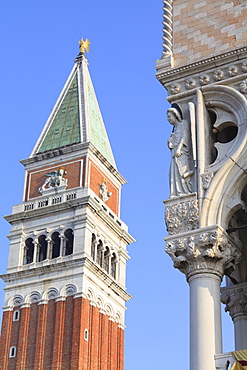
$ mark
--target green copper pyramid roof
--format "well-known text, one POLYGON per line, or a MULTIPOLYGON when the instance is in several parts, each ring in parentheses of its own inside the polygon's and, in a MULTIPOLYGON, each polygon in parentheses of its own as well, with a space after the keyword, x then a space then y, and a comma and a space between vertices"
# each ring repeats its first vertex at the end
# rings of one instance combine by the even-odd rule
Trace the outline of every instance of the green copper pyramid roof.
POLYGON ((80 142, 80 128, 79 111, 78 88, 77 76, 75 76, 72 81, 62 102, 42 143, 38 151, 38 152, 42 152, 48 150, 58 148, 63 146, 72 144, 80 142))
POLYGON ((87 61, 84 54, 76 58, 76 63, 55 105, 49 118, 31 155, 59 148, 81 142, 91 142, 106 159, 116 168, 115 162, 104 123, 90 76, 87 65, 87 61))
POLYGON ((90 140, 99 151, 107 158, 110 163, 112 163, 112 153, 110 145, 103 120, 101 114, 96 96, 90 76, 89 75, 87 88, 88 96, 88 110, 89 114, 90 132, 90 140))

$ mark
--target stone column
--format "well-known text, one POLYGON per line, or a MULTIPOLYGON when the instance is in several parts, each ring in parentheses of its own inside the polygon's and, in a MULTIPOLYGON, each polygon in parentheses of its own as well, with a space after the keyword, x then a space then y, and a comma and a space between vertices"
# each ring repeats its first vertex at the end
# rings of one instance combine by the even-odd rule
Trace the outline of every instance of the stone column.
POLYGON ((229 311, 229 313, 232 318, 234 324, 235 344, 235 350, 240 350, 247 349, 247 283, 244 283, 222 288, 222 294, 221 299, 222 303, 226 304, 225 311, 229 311))
POLYGON ((214 225, 212 226, 183 232, 179 235, 171 235, 166 238, 166 251, 172 258, 175 267, 185 274, 190 287, 190 370, 215 370, 215 364, 214 355, 222 352, 222 336, 221 321, 220 298, 220 285, 224 272, 234 268, 233 263, 237 263, 240 257, 240 253, 238 249, 230 240, 221 227, 214 225))
POLYGON ((52 241, 51 237, 48 236, 46 239, 47 243, 47 254, 46 259, 51 259, 51 247, 52 241))
POLYGON ((213 273, 201 272, 193 275, 188 278, 188 282, 190 286, 190 370, 212 370, 215 368, 214 355, 222 352, 222 336, 221 321, 220 298, 220 289, 221 277, 213 273))

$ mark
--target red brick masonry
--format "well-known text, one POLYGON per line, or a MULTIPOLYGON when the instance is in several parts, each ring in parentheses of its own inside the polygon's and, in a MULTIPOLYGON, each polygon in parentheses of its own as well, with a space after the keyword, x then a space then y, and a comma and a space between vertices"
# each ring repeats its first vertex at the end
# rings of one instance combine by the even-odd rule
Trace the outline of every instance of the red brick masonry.
MULTIPOLYGON (((123 347, 124 333, 123 329, 118 326, 118 323, 111 321, 108 316, 100 312, 99 308, 91 305, 89 300, 81 297, 75 298, 68 296, 65 301, 57 301, 56 303, 54 299, 49 300, 47 304, 32 303, 28 308, 20 308, 20 312, 20 317, 18 321, 13 321, 13 315, 14 311, 5 311, 3 315, 2 328, 0 347, 0 370, 64 370, 123 370, 123 347), (9 358, 9 351, 12 346, 16 347, 16 357, 9 358), (85 332, 85 328, 88 332, 88 341, 84 339, 85 332)), ((19 308, 15 306, 15 310, 19 308)))

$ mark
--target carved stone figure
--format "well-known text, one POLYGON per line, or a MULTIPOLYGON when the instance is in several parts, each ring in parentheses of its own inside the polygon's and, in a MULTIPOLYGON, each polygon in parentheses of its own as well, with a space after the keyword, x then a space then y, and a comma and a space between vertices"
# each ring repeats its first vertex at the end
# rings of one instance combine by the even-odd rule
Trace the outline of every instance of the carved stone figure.
POLYGON ((111 192, 108 192, 108 188, 106 184, 106 181, 104 181, 100 186, 100 195, 103 201, 106 202, 112 194, 111 192))
POLYGON ((170 176, 170 196, 172 197, 190 193, 192 192, 192 187, 191 178, 194 172, 190 168, 190 139, 191 141, 189 125, 187 121, 182 119, 180 113, 177 109, 172 107, 167 110, 167 121, 175 127, 172 134, 168 140, 168 147, 170 148, 172 157, 169 176, 170 176))
POLYGON ((56 189, 60 187, 62 188, 66 188, 67 184, 67 179, 66 179, 63 177, 66 173, 65 169, 61 168, 57 171, 52 171, 48 173, 44 173, 46 174, 44 175, 48 177, 43 184, 39 189, 39 191, 42 195, 46 190, 53 188, 57 188, 56 189))

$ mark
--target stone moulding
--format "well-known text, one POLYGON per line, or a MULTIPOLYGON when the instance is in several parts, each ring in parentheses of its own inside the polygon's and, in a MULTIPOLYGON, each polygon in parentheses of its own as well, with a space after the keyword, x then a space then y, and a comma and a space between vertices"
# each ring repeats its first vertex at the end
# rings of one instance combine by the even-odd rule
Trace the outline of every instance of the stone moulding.
POLYGON ((194 88, 217 82, 227 81, 233 78, 246 78, 245 74, 247 71, 247 47, 231 50, 230 52, 221 54, 189 64, 180 67, 167 69, 164 65, 162 69, 162 60, 157 62, 157 68, 158 72, 156 76, 159 81, 165 86, 169 93, 169 95, 173 95, 180 94, 187 91, 190 91, 194 88), (179 89, 174 89, 174 86, 179 86, 179 89))
POLYGON ((230 273, 234 270, 241 257, 241 247, 232 241, 224 230, 219 225, 212 225, 212 226, 185 232, 175 236, 172 235, 165 238, 166 243, 165 252, 172 258, 174 266, 187 275, 187 279, 195 273, 203 272, 214 273, 221 277, 222 277, 225 272, 230 273))

